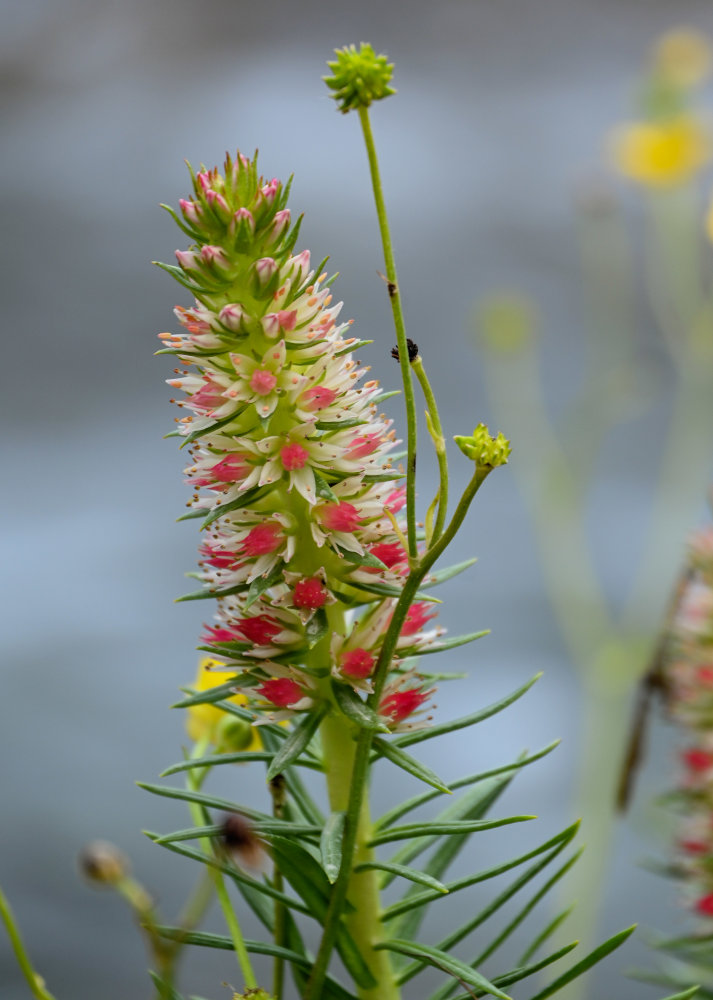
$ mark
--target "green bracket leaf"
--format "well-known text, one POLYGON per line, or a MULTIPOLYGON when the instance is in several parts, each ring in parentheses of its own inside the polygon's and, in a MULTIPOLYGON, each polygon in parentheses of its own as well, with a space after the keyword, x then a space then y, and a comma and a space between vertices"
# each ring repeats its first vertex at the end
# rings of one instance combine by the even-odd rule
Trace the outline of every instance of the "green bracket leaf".
POLYGON ((636 924, 626 929, 613 936, 591 952, 587 956, 561 976, 555 980, 543 990, 532 996, 529 1000, 543 1000, 561 991, 564 987, 577 978, 619 947, 636 930, 636 924))
POLYGON ((323 829, 320 844, 322 866, 330 883, 334 883, 338 877, 341 864, 342 852, 342 842, 346 813, 341 811, 331 813, 323 829))
POLYGON ((301 721, 292 731, 274 757, 267 771, 266 779, 268 783, 299 757, 309 744, 318 728, 326 712, 326 705, 319 710, 312 712, 306 713, 301 721))
POLYGON ((470 985, 485 993, 503 1000, 512 1000, 509 996, 484 977, 464 963, 442 951, 423 944, 398 939, 377 943, 374 950, 385 949, 418 959, 451 975, 464 985, 470 985))
MULTIPOLYGON (((376 737, 372 744, 373 748, 380 756, 384 757, 404 770, 425 783, 431 785, 441 791, 450 794, 450 789, 432 770, 403 751, 394 743, 376 737)), ((423 826, 420 831, 423 833, 423 826)))
POLYGON ((363 701, 351 686, 343 684, 335 679, 332 679, 332 690, 339 709, 352 721, 361 728, 378 731, 388 732, 388 728, 378 714, 363 701))

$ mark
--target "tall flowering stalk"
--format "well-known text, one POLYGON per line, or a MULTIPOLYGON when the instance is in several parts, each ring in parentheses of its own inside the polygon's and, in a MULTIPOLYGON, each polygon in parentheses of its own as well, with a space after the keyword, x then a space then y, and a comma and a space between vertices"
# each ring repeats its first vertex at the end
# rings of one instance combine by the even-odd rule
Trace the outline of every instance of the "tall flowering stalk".
POLYGON ((678 785, 661 801, 677 815, 671 856, 667 864, 654 868, 678 882, 680 901, 689 913, 692 926, 685 935, 653 942, 661 957, 661 968, 655 973, 638 969, 635 974, 642 979, 677 985, 695 978, 702 983, 707 996, 713 988, 713 970, 710 957, 713 938, 713 526, 708 525, 693 534, 689 541, 687 556, 648 680, 648 688, 660 693, 668 719, 679 727, 680 738, 678 785))
MULTIPOLYGON (((428 1000, 490 996, 511 1000, 507 988, 564 959, 577 942, 553 950, 550 939, 567 912, 531 927, 531 942, 517 960, 503 959, 500 950, 575 862, 579 852, 561 859, 576 834, 577 824, 488 869, 449 879, 448 869, 472 834, 530 820, 531 816, 490 817, 490 811, 517 771, 547 754, 555 744, 499 767, 446 782, 407 751, 411 745, 486 721, 524 694, 535 680, 497 702, 454 720, 434 722, 431 710, 438 675, 421 669, 422 657, 474 641, 485 632, 444 639, 430 587, 470 567, 473 559, 435 570, 486 477, 510 457, 509 442, 480 424, 454 441, 472 467, 471 479, 451 512, 448 508, 448 466, 444 432, 421 356, 406 334, 368 107, 393 92, 388 61, 366 46, 339 50, 327 82, 344 113, 356 109, 363 129, 382 239, 407 419, 406 470, 397 464, 395 434, 379 406, 386 396, 353 355, 364 346, 339 319, 326 274, 297 248, 298 230, 287 207, 288 186, 259 176, 255 159, 228 156, 223 167, 192 174, 193 192, 173 215, 191 246, 176 252, 177 265, 162 265, 194 298, 176 311, 182 332, 160 334, 164 352, 179 359, 171 384, 180 394, 176 434, 187 457, 185 474, 193 492, 185 518, 201 520, 200 589, 183 600, 209 600, 214 612, 202 635, 199 675, 183 701, 193 748, 163 775, 185 774, 186 785, 142 784, 149 792, 188 803, 192 827, 150 837, 155 843, 205 866, 207 874, 177 927, 161 924, 152 902, 105 847, 93 858, 94 877, 125 892, 141 921, 156 961, 153 979, 160 1000, 183 1000, 175 985, 175 950, 187 944, 234 951, 243 984, 233 1000, 357 1000, 397 1000, 412 979, 430 966, 445 977, 428 1000), (434 944, 418 940, 427 905, 503 875, 491 899, 434 944), (440 483, 420 529, 415 516, 416 403, 413 376, 423 394, 440 483), (214 767, 265 763, 267 810, 227 800, 204 789, 214 767), (375 821, 370 815, 369 784, 372 767, 383 760, 426 785, 426 790, 394 805, 375 821), (225 936, 195 929, 212 896, 220 902, 228 932, 225 936), (447 794, 449 802, 433 819, 401 822, 410 812, 447 794), (241 925, 248 907, 268 932, 266 942, 246 939, 241 925), (311 791, 300 775, 306 770, 324 778, 324 795, 311 791), (408 888, 387 906, 381 892, 395 880, 408 888), (318 945, 312 954, 302 930, 308 920, 317 925, 318 945), (495 928, 491 922, 517 896, 521 906, 495 928), (252 966, 255 954, 272 958, 272 976, 252 966), (470 956, 457 959, 451 951, 469 940, 470 956), (433 847, 419 868, 412 864, 433 847)), ((634 928, 628 928, 562 971, 529 998, 553 997, 622 943, 634 928)), ((16 933, 18 957, 41 1000, 46 1000, 16 933)))

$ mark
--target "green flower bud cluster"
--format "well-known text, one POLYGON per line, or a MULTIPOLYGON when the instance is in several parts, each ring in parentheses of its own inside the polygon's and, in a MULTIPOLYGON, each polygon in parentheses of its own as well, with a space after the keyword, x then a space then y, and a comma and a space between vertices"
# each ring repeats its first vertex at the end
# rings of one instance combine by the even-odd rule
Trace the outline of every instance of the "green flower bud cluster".
POLYGON ((385 55, 376 55, 371 45, 362 42, 358 51, 354 45, 335 50, 336 60, 327 64, 334 75, 323 78, 328 87, 334 91, 333 97, 338 103, 340 112, 346 113, 353 109, 366 108, 374 101, 383 99, 395 93, 395 89, 389 86, 393 71, 393 64, 389 63, 385 55))
POLYGON ((453 438, 455 442, 466 457, 472 460, 479 466, 494 468, 507 463, 511 450, 510 442, 500 432, 493 438, 485 424, 481 423, 476 426, 471 436, 457 435, 453 438))

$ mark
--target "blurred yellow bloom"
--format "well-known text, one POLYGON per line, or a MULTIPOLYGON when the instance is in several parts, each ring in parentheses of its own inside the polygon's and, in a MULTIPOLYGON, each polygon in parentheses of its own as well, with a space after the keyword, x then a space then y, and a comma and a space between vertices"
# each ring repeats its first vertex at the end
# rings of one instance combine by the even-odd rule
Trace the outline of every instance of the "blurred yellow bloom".
MULTIPOLYGON (((188 707, 186 725, 189 738, 195 742, 206 739, 215 744, 220 750, 261 750, 262 745, 257 729, 247 722, 228 714, 211 704, 201 704, 188 707)), ((230 676, 213 668, 224 666, 221 661, 206 657, 201 659, 193 686, 196 691, 200 692, 209 690, 224 683, 230 676)), ((225 699, 237 705, 246 705, 247 699, 243 694, 237 694, 225 699)))
POLYGON ((656 71, 674 85, 684 88, 693 87, 703 82, 711 71, 712 59, 711 47, 705 35, 692 28, 681 27, 665 34, 656 45, 654 51, 654 63, 656 71))
POLYGON ((678 184, 688 179, 710 159, 711 151, 710 135, 700 122, 693 117, 682 116, 661 122, 644 122, 623 126, 615 131, 612 139, 611 150, 614 162, 620 172, 631 179, 648 186, 657 187, 678 184))

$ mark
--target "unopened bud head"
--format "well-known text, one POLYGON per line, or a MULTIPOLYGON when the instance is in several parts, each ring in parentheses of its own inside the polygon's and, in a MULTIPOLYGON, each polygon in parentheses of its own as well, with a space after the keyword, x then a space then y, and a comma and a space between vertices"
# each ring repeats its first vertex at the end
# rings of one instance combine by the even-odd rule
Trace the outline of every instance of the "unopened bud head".
POLYGON ((108 886, 113 886, 130 874, 130 864, 125 855, 111 842, 96 840, 86 845, 79 856, 79 866, 82 873, 93 883, 108 886))
POLYGON ((335 51, 336 60, 327 63, 333 74, 323 78, 328 87, 335 92, 332 95, 337 102, 341 112, 346 113, 352 109, 367 108, 373 101, 383 99, 395 93, 395 89, 389 85, 392 78, 393 68, 385 55, 376 55, 371 45, 362 42, 358 51, 354 44, 335 51))
POLYGON ((507 463, 510 454, 512 449, 508 440, 499 432, 494 439, 490 434, 486 425, 481 423, 477 425, 472 434, 468 436, 456 435, 454 441, 466 457, 472 460, 479 466, 493 468, 507 463))
POLYGON ((243 751, 250 747, 255 737, 255 731, 249 721, 224 714, 215 731, 215 739, 216 745, 220 752, 243 751))

